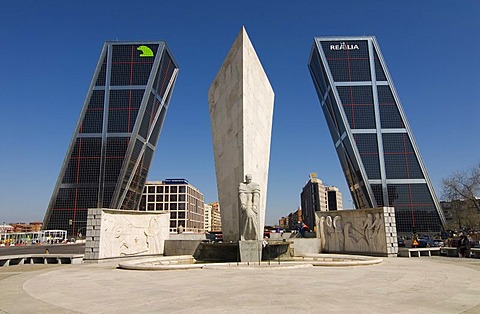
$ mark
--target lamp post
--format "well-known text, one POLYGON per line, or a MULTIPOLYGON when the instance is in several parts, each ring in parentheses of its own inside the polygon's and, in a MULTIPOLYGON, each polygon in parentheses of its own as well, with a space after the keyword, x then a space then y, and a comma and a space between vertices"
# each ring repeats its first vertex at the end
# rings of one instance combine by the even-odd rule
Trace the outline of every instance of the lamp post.
POLYGON ((81 232, 81 230, 86 229, 86 227, 82 227, 78 229, 77 234, 77 239, 79 239, 83 238, 83 236, 81 232))

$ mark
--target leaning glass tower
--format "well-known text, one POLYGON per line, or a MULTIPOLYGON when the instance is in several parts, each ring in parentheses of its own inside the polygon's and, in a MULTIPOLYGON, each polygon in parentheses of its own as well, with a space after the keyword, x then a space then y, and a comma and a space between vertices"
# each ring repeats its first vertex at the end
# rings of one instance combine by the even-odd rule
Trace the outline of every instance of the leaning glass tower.
POLYGON ((51 198, 44 220, 44 229, 56 229, 67 230, 69 235, 86 234, 87 208, 108 208, 136 210, 140 202, 145 182, 166 114, 178 72, 178 67, 164 41, 140 42, 114 42, 105 42, 78 121, 51 198))
POLYGON ((381 206, 395 206, 397 231, 405 233, 416 232, 440 232, 445 224, 445 219, 429 178, 401 104, 376 40, 372 35, 364 37, 318 37, 314 39, 308 66, 343 170, 354 201, 357 208, 365 208, 381 206))

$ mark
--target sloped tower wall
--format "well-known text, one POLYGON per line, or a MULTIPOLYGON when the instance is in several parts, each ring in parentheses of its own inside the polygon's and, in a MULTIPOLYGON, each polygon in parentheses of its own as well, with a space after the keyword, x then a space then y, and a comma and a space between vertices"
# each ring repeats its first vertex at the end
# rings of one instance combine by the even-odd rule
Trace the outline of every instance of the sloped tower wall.
POLYGON ((131 210, 137 210, 150 166, 166 114, 178 72, 178 67, 164 41, 141 42, 114 42, 105 42, 68 149, 44 219, 44 229, 56 229, 67 230, 69 235, 85 234, 87 221, 87 209, 92 208, 107 208, 131 210))
POLYGON ((397 231, 401 233, 424 232, 440 232, 445 224, 445 219, 404 111, 375 37, 371 36, 362 37, 315 37, 310 57, 309 68, 331 136, 357 209, 388 206, 395 208, 397 231))

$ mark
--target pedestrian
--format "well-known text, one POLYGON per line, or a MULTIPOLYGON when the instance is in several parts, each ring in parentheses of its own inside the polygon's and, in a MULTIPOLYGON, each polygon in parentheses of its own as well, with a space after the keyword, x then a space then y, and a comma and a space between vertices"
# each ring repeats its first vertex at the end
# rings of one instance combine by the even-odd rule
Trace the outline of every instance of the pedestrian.
POLYGON ((297 233, 296 237, 300 236, 301 238, 302 236, 302 222, 300 221, 298 221, 296 225, 296 229, 295 227, 297 233))
POLYGON ((470 242, 466 235, 462 234, 460 238, 459 245, 459 257, 468 257, 470 250, 470 242))
POLYGON ((300 233, 302 238, 305 238, 306 237, 306 233, 309 229, 309 227, 304 223, 302 223, 300 229, 300 233))

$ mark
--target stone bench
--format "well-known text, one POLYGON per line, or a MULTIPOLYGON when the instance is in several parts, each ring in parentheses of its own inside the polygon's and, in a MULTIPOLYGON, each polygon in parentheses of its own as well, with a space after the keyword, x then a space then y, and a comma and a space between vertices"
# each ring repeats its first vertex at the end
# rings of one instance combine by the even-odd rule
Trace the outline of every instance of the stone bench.
POLYGON ((27 264, 78 264, 82 263, 83 258, 83 254, 71 255, 73 254, 28 254, 24 255, 20 255, 0 256, 0 266, 22 265, 27 264))
POLYGON ((412 252, 414 254, 413 255, 419 257, 423 256, 427 256, 431 257, 433 253, 433 255, 440 255, 440 247, 429 247, 425 248, 399 248, 399 251, 398 256, 405 257, 412 257, 412 252))
POLYGON ((471 248, 470 250, 473 255, 474 258, 480 258, 480 248, 471 248))

